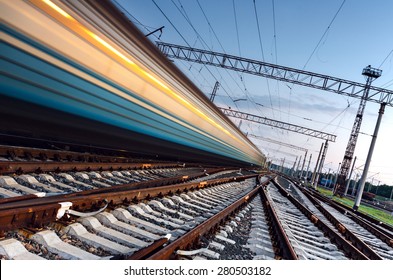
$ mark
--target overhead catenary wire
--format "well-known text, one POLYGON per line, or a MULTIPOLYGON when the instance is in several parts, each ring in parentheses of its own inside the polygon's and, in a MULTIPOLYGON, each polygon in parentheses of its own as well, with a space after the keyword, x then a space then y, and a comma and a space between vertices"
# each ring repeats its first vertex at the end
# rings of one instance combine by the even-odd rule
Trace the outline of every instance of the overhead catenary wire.
MULTIPOLYGON (((206 21, 209 26, 210 30, 212 31, 215 38, 219 44, 224 54, 226 51, 217 35, 217 34, 205 12, 202 6, 199 1, 200 0, 198 0, 196 1, 206 21)), ((238 83, 233 77, 228 69, 225 69, 229 76, 235 83, 237 86, 244 94, 247 98, 247 99, 251 101, 254 106, 256 110, 260 111, 261 109, 257 106, 255 105, 256 101, 254 100, 252 96, 249 95, 247 90, 242 89, 238 83)), ((237 73, 237 74, 241 80, 243 80, 242 75, 241 77, 240 73, 237 73)), ((209 47, 207 48, 210 50, 211 50, 209 47)))
MULTIPOLYGON (((235 26, 237 41, 238 48, 239 54, 239 56, 242 56, 241 52, 240 41, 239 31, 238 28, 238 24, 236 12, 235 0, 232 0, 233 8, 234 18, 235 22, 235 26)), ((240 74, 240 77, 241 81, 243 84, 245 92, 247 92, 247 88, 245 84, 244 75, 242 74, 240 74)))
POLYGON ((317 44, 311 53, 303 67, 302 70, 305 70, 309 62, 313 56, 315 52, 318 48, 323 39, 327 33, 330 29, 330 28, 341 10, 346 1, 347 0, 343 0, 343 1, 333 17, 329 24, 320 38, 317 44))
MULTIPOLYGON (((174 5, 183 17, 185 18, 187 22, 191 27, 197 36, 197 40, 199 40, 203 46, 210 50, 211 50, 209 46, 200 34, 196 29, 191 21, 191 20, 183 6, 181 2, 179 1, 180 8, 178 7, 176 3, 172 0, 173 5, 174 5)), ((215 68, 217 72, 221 79, 217 79, 210 71, 207 67, 206 65, 204 66, 208 71, 213 76, 215 80, 219 80, 221 84, 225 84, 225 86, 230 89, 231 88, 226 82, 226 81, 218 70, 219 69, 215 68)), ((225 88, 225 87, 221 86, 222 90, 224 90, 224 91, 232 101, 233 103, 233 99, 225 88)), ((242 89, 238 83, 232 78, 239 88, 241 91, 242 89)), ((238 108, 237 104, 235 103, 234 103, 237 108, 238 108)), ((199 74, 202 75, 200 71, 199 70, 199 74)))
MULTIPOLYGON (((167 20, 178 34, 184 41, 187 45, 187 46, 191 47, 187 40, 185 38, 168 17, 165 13, 159 6, 156 2, 157 1, 153 0, 152 1, 161 13, 167 20)), ((218 80, 215 76, 205 64, 204 66, 207 70, 212 76, 215 80, 218 80)))
MULTIPOLYGON (((134 24, 142 26, 144 29, 150 33, 153 29, 154 30, 158 28, 151 27, 146 25, 141 22, 127 10, 119 3, 115 0, 113 0, 113 1, 118 8, 127 16, 128 16, 129 20, 131 18, 134 20, 131 20, 134 24)), ((160 40, 160 37, 154 34, 151 34, 156 37, 156 39, 160 40)))
MULTIPOLYGON (((172 0, 173 5, 175 6, 180 13, 186 20, 187 22, 191 27, 197 36, 197 40, 199 40, 203 46, 210 50, 211 50, 209 46, 200 34, 196 29, 192 23, 191 20, 183 6, 180 0, 178 1, 180 6, 180 8, 178 7, 176 3, 172 0)), ((220 81, 222 84, 224 80, 224 84, 230 89, 231 88, 226 82, 219 71, 215 68, 217 72, 220 77, 220 81)), ((241 91, 243 91, 243 90, 234 78, 229 74, 231 78, 236 84, 241 91)), ((208 23, 211 28, 211 25, 207 18, 207 17, 201 6, 200 6, 205 17, 208 22, 208 23)), ((205 67, 211 74, 211 71, 205 66, 205 67)), ((219 80, 213 75, 211 76, 213 76, 215 80, 219 80)), ((213 29, 213 33, 216 34, 214 30, 213 29)), ((247 92, 245 92, 245 95, 247 95, 247 92)), ((218 40, 219 40, 217 36, 216 38, 218 40)), ((221 46, 222 46, 220 42, 219 42, 221 46)), ((226 93, 228 93, 227 90, 226 93)))
POLYGON ((393 49, 392 49, 381 63, 378 68, 381 68, 382 66, 388 58, 393 52, 393 49))
MULTIPOLYGON (((255 17, 256 17, 256 21, 258 33, 259 43, 261 51, 262 56, 262 60, 265 61, 264 50, 262 42, 261 30, 260 29, 259 19, 255 0, 253 0, 255 17)), ((269 81, 266 77, 265 81, 266 80, 268 92, 271 109, 273 106, 272 100, 270 86, 269 81)), ((272 111, 273 118, 275 118, 273 108, 272 111)))

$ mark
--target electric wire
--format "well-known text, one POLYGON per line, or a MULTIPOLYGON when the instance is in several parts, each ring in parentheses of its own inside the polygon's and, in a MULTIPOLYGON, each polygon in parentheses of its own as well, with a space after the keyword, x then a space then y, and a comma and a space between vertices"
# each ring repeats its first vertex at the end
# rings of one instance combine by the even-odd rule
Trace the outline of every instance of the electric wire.
POLYGON ((309 62, 317 49, 325 36, 329 30, 335 20, 342 8, 346 1, 347 0, 343 0, 339 8, 336 12, 334 16, 327 27, 319 40, 317 44, 308 58, 302 69, 303 71, 306 68, 309 62))
MULTIPOLYGON (((177 9, 180 13, 186 20, 187 22, 191 27, 197 36, 197 38, 201 43, 202 45, 211 51, 212 51, 208 44, 206 42, 200 34, 196 29, 192 23, 191 20, 183 6, 180 0, 178 0, 180 7, 181 8, 178 7, 176 3, 172 0, 172 2, 177 9)), ((221 74, 215 66, 214 68, 220 77, 221 78, 220 82, 225 81, 225 85, 229 88, 231 88, 226 82, 224 78, 223 78, 221 74)), ((240 90, 243 91, 243 90, 234 78, 229 74, 229 75, 235 83, 240 90)), ((211 26, 210 22, 208 22, 209 26, 211 26)), ((247 96, 247 92, 245 92, 246 97, 247 96)), ((217 80, 219 79, 215 78, 217 82, 217 80)), ((205 16, 206 18, 206 14, 204 14, 205 16)), ((206 68, 207 70, 207 66, 205 66, 206 68)), ((225 70, 229 72, 227 69, 225 70)), ((234 106, 238 107, 237 105, 234 106)), ((228 93, 227 90, 226 93, 228 93)), ((214 30, 213 31, 215 34, 214 30)))
MULTIPOLYGON (((265 61, 265 59, 263 47, 262 41, 260 28, 259 19, 256 6, 256 2, 257 1, 253 0, 255 17, 256 17, 256 21, 258 33, 259 43, 261 51, 262 56, 262 60, 265 61)), ((269 81, 267 78, 265 78, 267 85, 268 92, 271 109, 273 106, 271 94, 270 86, 269 81)), ((273 118, 275 118, 274 113, 274 112, 272 109, 273 118)))
MULTIPOLYGON (((150 33, 151 31, 156 29, 157 28, 151 27, 150 27, 141 23, 140 21, 127 10, 119 3, 115 0, 113 0, 113 1, 118 8, 130 19, 134 24, 142 26, 144 29, 150 33), (132 18, 134 20, 131 20, 132 18)), ((154 34, 151 35, 155 36, 159 41, 160 39, 160 37, 154 34)))
MULTIPOLYGON (((239 53, 240 58, 242 56, 240 44, 240 39, 238 27, 238 24, 236 12, 235 0, 232 0, 234 17, 235 21, 235 26, 237 41, 237 42, 239 53)), ((240 74, 240 79, 244 87, 245 92, 247 92, 247 88, 245 84, 244 77, 244 76, 241 72, 240 74)))
POLYGON ((392 49, 385 58, 379 66, 378 68, 381 68, 382 66, 391 54, 393 53, 393 49, 392 49))
MULTIPOLYGON (((180 9, 177 5, 173 0, 171 0, 173 4, 177 9, 180 13, 186 20, 193 30, 197 36, 197 40, 199 40, 204 47, 205 47, 211 51, 212 51, 208 44, 206 42, 200 34, 196 29, 192 23, 191 20, 183 6, 180 0, 178 0, 180 7, 180 9)), ((224 81, 226 86, 229 88, 231 88, 226 82, 217 68, 214 68, 217 72, 221 79, 220 80, 221 85, 223 82, 221 81, 224 81)), ((225 89, 225 87, 222 87, 222 88, 232 101, 234 100, 225 89)), ((239 89, 242 90, 240 86, 238 84, 239 89)), ((237 104, 234 105, 238 108, 237 104)))
MULTIPOLYGON (((209 27, 220 46, 224 54, 225 53, 226 54, 227 53, 216 33, 213 27, 202 6, 199 1, 200 0, 196 0, 197 3, 209 27)), ((260 111, 260 107, 259 109, 255 104, 256 102, 253 97, 249 95, 247 90, 244 91, 240 86, 236 80, 234 77, 233 79, 233 77, 228 69, 225 69, 225 70, 228 74, 230 78, 234 81, 237 86, 244 94, 247 98, 247 99, 251 101, 257 111, 260 111)), ((242 81, 243 79, 240 73, 236 72, 236 73, 242 81)), ((238 107, 237 104, 236 107, 238 107)))
MULTIPOLYGON (((187 46, 191 47, 187 40, 185 38, 172 22, 165 13, 159 6, 155 1, 156 0, 151 0, 161 13, 167 20, 178 34, 184 41, 187 45, 187 46)), ((218 80, 212 72, 205 66, 205 67, 210 74, 212 75, 215 80, 218 80)))
MULTIPOLYGON (((275 2, 276 1, 272 0, 272 1, 272 5, 273 23, 273 35, 274 43, 275 63, 277 66, 278 62, 277 41, 276 22, 275 2)), ((280 112, 281 110, 281 102, 280 91, 279 82, 277 79, 276 84, 276 92, 278 96, 278 105, 280 112)), ((279 119, 281 120, 281 112, 279 115, 279 119)))

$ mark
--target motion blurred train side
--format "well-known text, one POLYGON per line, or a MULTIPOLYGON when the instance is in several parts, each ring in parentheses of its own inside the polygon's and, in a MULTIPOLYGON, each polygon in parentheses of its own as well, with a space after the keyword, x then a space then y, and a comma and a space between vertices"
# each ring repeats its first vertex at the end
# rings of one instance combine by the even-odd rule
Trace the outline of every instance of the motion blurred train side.
POLYGON ((189 79, 164 56, 158 50, 110 1, 68 1, 48 0, 14 1, 0 0, 1 36, 0 130, 2 143, 30 141, 45 139, 49 142, 74 143, 119 149, 170 159, 199 161, 224 164, 244 164, 261 165, 265 158, 258 148, 243 135, 241 131, 208 100, 189 79))

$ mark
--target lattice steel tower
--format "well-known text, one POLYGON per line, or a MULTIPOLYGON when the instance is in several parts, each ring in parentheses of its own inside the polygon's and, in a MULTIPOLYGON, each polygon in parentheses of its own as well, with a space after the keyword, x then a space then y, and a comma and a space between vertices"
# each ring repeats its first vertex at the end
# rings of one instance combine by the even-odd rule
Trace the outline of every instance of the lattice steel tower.
POLYGON ((381 76, 382 70, 374 68, 373 69, 370 65, 363 69, 362 74, 367 78, 363 93, 350 136, 345 152, 336 186, 335 187, 335 194, 342 195, 344 191, 345 187, 345 182, 349 172, 355 149, 363 117, 365 106, 368 99, 369 92, 372 82, 376 79, 381 76))

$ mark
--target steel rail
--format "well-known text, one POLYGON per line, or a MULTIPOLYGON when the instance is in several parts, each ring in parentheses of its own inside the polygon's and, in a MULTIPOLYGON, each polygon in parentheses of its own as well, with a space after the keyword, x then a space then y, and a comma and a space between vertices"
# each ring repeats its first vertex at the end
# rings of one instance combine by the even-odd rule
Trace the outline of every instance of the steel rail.
POLYGON ((283 259, 292 260, 297 260, 298 257, 290 241, 283 228, 276 212, 270 203, 265 192, 264 188, 261 188, 260 192, 261 196, 261 199, 269 220, 271 228, 271 231, 276 235, 271 234, 277 243, 275 247, 280 251, 277 253, 283 257, 283 259))
POLYGON ((130 256, 124 259, 131 260, 140 260, 145 259, 149 256, 155 252, 160 250, 162 247, 164 245, 169 241, 170 237, 171 236, 167 236, 154 241, 153 243, 146 247, 139 250, 130 256))
MULTIPOLYGON (((26 147, 16 146, 0 145, 0 156, 11 157, 11 158, 16 157, 31 159, 32 158, 46 160, 46 159, 57 160, 69 160, 67 161, 76 160, 82 161, 119 162, 137 162, 138 160, 130 157, 132 155, 126 155, 129 157, 115 155, 116 156, 94 154, 90 153, 82 152, 78 152, 62 150, 55 150, 39 148, 26 147)), ((120 154, 126 154, 126 152, 118 151, 111 151, 120 154)))
MULTIPOLYGON (((350 212, 336 204, 337 203, 332 203, 332 202, 329 198, 323 197, 319 197, 318 195, 318 199, 322 200, 325 203, 329 205, 341 213, 347 215, 345 216, 350 216, 350 218, 358 224, 366 229, 376 236, 384 242, 391 247, 393 247, 393 236, 391 233, 387 232, 383 232, 378 229, 368 221, 362 219, 352 212, 350 212)), ((308 191, 310 190, 303 189, 299 189, 308 197, 312 197, 310 200, 314 201, 319 204, 315 199, 313 196, 315 196, 315 193, 308 191)))
MULTIPOLYGON (((71 171, 75 172, 82 171, 98 170, 102 171, 113 170, 142 169, 169 168, 178 167, 184 165, 177 163, 162 163, 164 162, 156 163, 131 163, 109 162, 72 162, 74 161, 66 162, 36 162, 38 161, 28 162, 13 161, 11 162, 7 161, 5 162, 0 162, 0 175, 12 174, 33 173, 56 172, 67 172, 71 171)), ((189 167, 194 166, 190 165, 189 167)))
MULTIPOLYGON (((261 186, 255 188, 250 192, 227 207, 190 231, 151 256, 146 259, 153 260, 161 260, 170 259, 177 250, 182 250, 189 249, 195 242, 199 240, 201 236, 207 234, 213 230, 224 220, 243 205, 248 202, 259 193, 261 186)), ((265 185, 268 181, 264 183, 265 185)))
POLYGON ((72 203, 71 209, 77 211, 90 211, 98 209, 107 204, 111 207, 152 198, 184 192, 230 182, 240 181, 257 176, 258 174, 210 180, 202 182, 191 182, 173 185, 135 189, 102 190, 96 194, 89 191, 68 194, 36 198, 28 200, 16 201, 0 204, 0 232, 4 232, 22 227, 34 227, 57 219, 53 213, 57 213, 60 207, 60 203, 64 203, 68 202, 72 203))
MULTIPOLYGON (((56 197, 61 198, 69 198, 75 196, 91 194, 106 193, 120 191, 135 189, 152 188, 167 185, 179 184, 187 182, 187 181, 202 177, 206 175, 204 171, 190 175, 184 175, 172 177, 156 179, 152 180, 131 183, 112 186, 109 188, 100 188, 82 191, 73 193, 61 194, 57 194, 56 197)), ((23 201, 31 199, 35 199, 42 196, 30 195, 7 198, 0 199, 0 211, 2 208, 1 204, 5 204, 19 201, 23 201)), ((217 169, 210 169, 206 170, 209 174, 213 174, 221 171, 228 170, 232 170, 225 168, 219 168, 217 169)))
MULTIPOLYGON (((369 256, 366 255, 357 248, 350 243, 335 231, 327 225, 322 221, 313 213, 275 181, 273 179, 272 184, 279 190, 282 195, 286 197, 317 227, 326 234, 328 238, 340 248, 352 259, 358 259, 360 260, 369 259, 369 256)), ((365 243, 364 245, 371 250, 365 243)))
POLYGON ((371 259, 378 260, 382 260, 382 257, 373 250, 364 242, 358 237, 342 223, 336 218, 315 199, 311 194, 307 192, 303 192, 306 196, 323 215, 332 223, 341 234, 357 248, 371 259))
MULTIPOLYGON (((326 197, 317 191, 313 189, 306 189, 309 191, 315 196, 319 199, 324 201, 337 210, 341 213, 346 214, 350 213, 357 218, 356 219, 360 217, 367 222, 372 225, 370 226, 376 227, 373 225, 378 225, 383 231, 383 233, 393 239, 393 234, 390 232, 393 232, 393 227, 368 215, 364 213, 358 211, 354 211, 351 207, 341 204, 326 197)), ((299 181, 284 174, 279 175, 283 177, 290 181, 301 189, 305 188, 299 181)))

